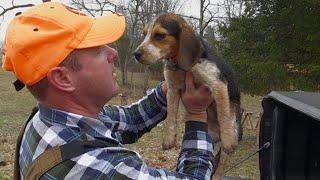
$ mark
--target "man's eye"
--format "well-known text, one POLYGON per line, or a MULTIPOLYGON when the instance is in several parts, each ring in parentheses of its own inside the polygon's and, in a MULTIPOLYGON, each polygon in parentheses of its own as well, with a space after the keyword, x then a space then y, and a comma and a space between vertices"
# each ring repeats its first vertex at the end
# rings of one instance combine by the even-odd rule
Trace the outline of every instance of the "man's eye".
POLYGON ((158 33, 154 35, 154 38, 158 41, 160 41, 166 37, 166 36, 167 35, 158 33))

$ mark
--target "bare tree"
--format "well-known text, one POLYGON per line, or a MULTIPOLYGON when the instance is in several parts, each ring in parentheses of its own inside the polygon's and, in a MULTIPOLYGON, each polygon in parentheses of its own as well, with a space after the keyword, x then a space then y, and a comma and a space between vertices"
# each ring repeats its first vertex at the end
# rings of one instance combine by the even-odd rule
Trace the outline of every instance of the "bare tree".
POLYGON ((225 6, 223 4, 218 2, 213 4, 211 0, 199 0, 200 4, 199 14, 199 18, 197 17, 185 15, 180 14, 181 16, 186 18, 193 27, 198 29, 198 30, 200 37, 203 37, 206 29, 211 23, 217 22, 221 19, 227 18, 223 15, 221 8, 225 6))
MULTIPOLYGON (((128 41, 123 43, 122 42, 122 48, 123 46, 125 51, 119 51, 119 55, 121 53, 123 57, 119 60, 121 61, 120 66, 122 74, 122 83, 124 84, 128 84, 128 75, 127 70, 129 61, 130 62, 134 62, 133 58, 133 54, 132 56, 134 50, 137 45, 137 41, 139 38, 139 33, 137 33, 137 31, 142 28, 139 28, 139 10, 142 5, 143 1, 144 0, 133 0, 128 4, 128 8, 127 8, 129 16, 130 17, 127 24, 128 24, 127 29, 126 35, 128 41)), ((118 47, 118 49, 121 49, 121 47, 118 47)))
POLYGON ((200 10, 199 27, 199 33, 202 38, 204 33, 204 32, 206 28, 214 19, 217 12, 215 13, 214 14, 212 10, 210 10, 211 5, 212 7, 213 5, 210 0, 200 0, 200 10), (210 15, 207 18, 205 15, 206 13, 210 15))
POLYGON ((223 5, 224 6, 226 15, 228 19, 233 18, 231 17, 241 16, 243 12, 244 0, 224 0, 223 5))
POLYGON ((121 6, 113 3, 113 2, 106 0, 71 0, 70 3, 74 6, 81 10, 83 10, 89 14, 90 15, 94 17, 98 15, 98 16, 102 16, 105 12, 110 12, 114 13, 118 11, 118 7, 121 6))
POLYGON ((185 15, 180 15, 189 19, 187 20, 196 28, 195 24, 198 24, 199 36, 203 37, 206 30, 210 25, 218 23, 222 21, 227 20, 232 17, 239 16, 241 16, 243 12, 244 0, 225 0, 221 1, 207 0, 199 0, 200 4, 199 14, 199 18, 197 17, 185 15))

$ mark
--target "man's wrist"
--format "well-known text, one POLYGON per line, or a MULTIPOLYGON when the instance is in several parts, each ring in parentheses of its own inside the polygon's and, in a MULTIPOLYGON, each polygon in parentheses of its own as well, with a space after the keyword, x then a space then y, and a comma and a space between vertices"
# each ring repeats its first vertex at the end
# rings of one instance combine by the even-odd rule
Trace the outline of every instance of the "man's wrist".
POLYGON ((185 122, 185 133, 188 133, 192 131, 202 131, 207 132, 208 126, 207 128, 207 123, 202 122, 198 121, 189 121, 185 122))
POLYGON ((188 121, 195 121, 202 122, 206 123, 207 121, 207 112, 205 111, 203 112, 195 113, 187 112, 186 115, 185 120, 188 121))

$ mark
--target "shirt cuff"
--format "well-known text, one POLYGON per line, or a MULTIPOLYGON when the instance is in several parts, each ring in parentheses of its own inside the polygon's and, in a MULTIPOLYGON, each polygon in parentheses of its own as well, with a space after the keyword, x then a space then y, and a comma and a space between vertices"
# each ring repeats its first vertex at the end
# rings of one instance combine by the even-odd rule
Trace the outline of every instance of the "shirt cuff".
POLYGON ((166 106, 167 106, 167 101, 166 96, 162 90, 161 86, 163 82, 159 83, 155 89, 155 91, 156 97, 161 104, 161 105, 166 106))
POLYGON ((185 124, 185 133, 187 133, 193 131, 202 131, 206 132, 208 131, 207 128, 207 123, 196 121, 187 121, 185 124))
POLYGON ((207 133, 203 131, 199 131, 191 131, 187 133, 185 133, 182 144, 182 151, 191 150, 199 150, 208 151, 212 153, 213 153, 213 141, 210 135, 207 133))

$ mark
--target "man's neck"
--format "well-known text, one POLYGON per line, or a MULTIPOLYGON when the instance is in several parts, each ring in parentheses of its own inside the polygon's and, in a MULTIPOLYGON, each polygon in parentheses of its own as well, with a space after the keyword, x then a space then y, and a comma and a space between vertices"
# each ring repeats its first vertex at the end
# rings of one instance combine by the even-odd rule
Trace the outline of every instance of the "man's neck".
POLYGON ((98 114, 101 110, 103 106, 89 105, 84 105, 79 102, 72 101, 67 98, 57 102, 56 100, 48 100, 40 102, 40 103, 49 108, 56 109, 81 115, 94 118, 97 118, 98 114))

